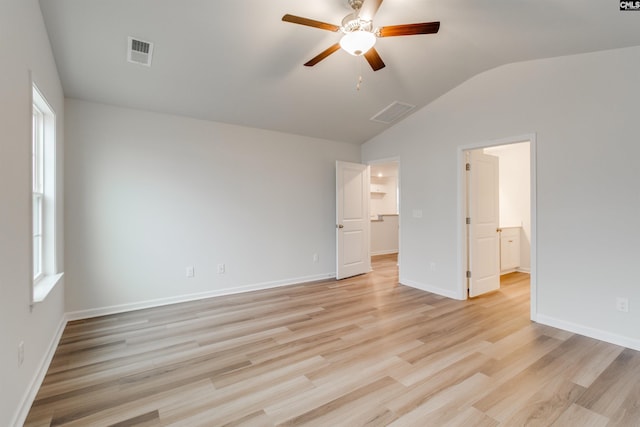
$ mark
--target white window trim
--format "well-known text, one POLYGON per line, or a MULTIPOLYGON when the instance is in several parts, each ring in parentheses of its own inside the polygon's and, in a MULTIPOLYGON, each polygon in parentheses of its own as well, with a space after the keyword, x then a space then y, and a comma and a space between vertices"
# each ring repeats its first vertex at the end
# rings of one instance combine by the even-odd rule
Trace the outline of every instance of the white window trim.
MULTIPOLYGON (((31 304, 42 302, 63 276, 62 272, 58 271, 56 252, 56 149, 56 116, 55 112, 32 79, 31 117, 33 113, 34 106, 42 115, 43 125, 41 130, 44 141, 42 148, 42 159, 43 163, 42 176, 36 178, 42 182, 37 193, 33 181, 31 186, 34 197, 30 197, 32 205, 35 195, 41 195, 42 211, 40 229, 42 250, 41 273, 33 278, 34 268, 34 253, 33 204, 31 208, 31 270, 32 279, 31 292, 31 304)), ((31 130, 31 141, 33 141, 34 126, 30 126, 31 130)), ((31 158, 31 169, 35 166, 31 158)), ((31 176, 33 180, 34 175, 33 170, 31 176)))
POLYGON ((32 146, 32 224, 33 227, 32 238, 33 251, 32 252, 33 274, 34 272, 33 280, 36 284, 43 275, 43 215, 44 209, 43 168, 43 150, 44 114, 34 102, 33 107, 32 146), (38 244, 39 248, 36 253, 36 240, 40 240, 38 244), (36 209, 39 210, 36 220, 36 209))
POLYGON ((63 276, 64 272, 52 275, 44 275, 34 284, 33 288, 33 292, 32 303, 37 303, 41 302, 45 300, 47 296, 63 276))

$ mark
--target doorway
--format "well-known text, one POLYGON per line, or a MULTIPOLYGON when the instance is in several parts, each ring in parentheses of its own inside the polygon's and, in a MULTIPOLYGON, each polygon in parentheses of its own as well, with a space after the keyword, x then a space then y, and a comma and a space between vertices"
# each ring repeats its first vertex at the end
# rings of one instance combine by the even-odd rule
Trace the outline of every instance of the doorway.
POLYGON ((370 163, 370 224, 371 228, 370 253, 373 260, 380 258, 398 259, 397 264, 399 265, 400 232, 399 234, 400 220, 399 210, 400 196, 399 161, 394 158, 370 163))
POLYGON ((535 250, 535 214, 536 210, 535 189, 535 134, 524 137, 520 137, 478 144, 473 146, 462 147, 459 152, 461 164, 461 176, 459 190, 459 202, 461 213, 460 269, 461 273, 460 293, 463 300, 500 287, 500 278, 508 278, 511 273, 517 272, 530 274, 531 319, 535 320, 536 307, 535 250), (497 169, 497 189, 485 188, 491 180, 492 158, 497 169), (484 162, 477 167, 474 178, 467 165, 472 157, 484 162), (492 220, 492 193, 496 196, 497 218, 492 220), (477 181, 479 175, 484 175, 483 182, 484 190, 479 189, 477 181), (475 291, 468 290, 476 284, 475 291), (476 212, 469 214, 473 210, 475 205, 476 212), (473 283, 476 279, 480 284, 473 283))

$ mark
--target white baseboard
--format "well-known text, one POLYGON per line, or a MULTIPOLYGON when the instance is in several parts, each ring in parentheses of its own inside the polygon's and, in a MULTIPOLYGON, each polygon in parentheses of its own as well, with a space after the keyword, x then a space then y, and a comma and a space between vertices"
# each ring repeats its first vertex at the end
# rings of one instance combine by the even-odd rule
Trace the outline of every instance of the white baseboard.
POLYGON ((640 351, 640 340, 619 335, 605 331, 566 321, 538 313, 536 317, 536 322, 542 324, 565 330, 574 333, 603 341, 635 350, 640 351))
POLYGON ((66 313, 66 318, 68 321, 85 319, 95 317, 167 305, 178 303, 193 301, 214 297, 241 293, 258 290, 262 290, 291 285, 311 282, 331 278, 336 276, 335 272, 309 276, 259 283, 231 288, 219 289, 200 293, 181 295, 173 297, 163 298, 111 306, 71 312, 66 313))
POLYGON ((530 270, 529 269, 517 268, 513 268, 515 269, 511 269, 500 271, 500 276, 516 272, 530 274, 530 270))
POLYGON ((392 250, 379 251, 373 252, 370 253, 371 256, 382 255, 397 254, 398 252, 397 248, 396 250, 392 249, 392 250))
POLYGON ((418 282, 406 278, 402 278, 398 281, 404 285, 443 296, 453 299, 460 300, 462 299, 458 293, 458 292, 447 289, 445 289, 431 285, 418 282))
POLYGON ((45 354, 41 360, 34 376, 22 399, 18 410, 14 417, 13 421, 10 425, 17 427, 23 426, 33 403, 50 365, 67 323, 66 316, 63 316, 59 324, 55 334, 45 354))

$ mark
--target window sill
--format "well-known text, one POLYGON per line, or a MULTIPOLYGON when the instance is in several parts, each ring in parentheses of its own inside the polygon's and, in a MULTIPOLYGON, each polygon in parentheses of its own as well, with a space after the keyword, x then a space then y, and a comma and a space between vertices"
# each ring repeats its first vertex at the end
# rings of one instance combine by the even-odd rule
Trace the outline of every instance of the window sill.
POLYGON ((39 303, 45 300, 47 296, 53 289, 60 280, 64 273, 60 273, 58 274, 50 275, 42 277, 33 287, 33 303, 39 303))

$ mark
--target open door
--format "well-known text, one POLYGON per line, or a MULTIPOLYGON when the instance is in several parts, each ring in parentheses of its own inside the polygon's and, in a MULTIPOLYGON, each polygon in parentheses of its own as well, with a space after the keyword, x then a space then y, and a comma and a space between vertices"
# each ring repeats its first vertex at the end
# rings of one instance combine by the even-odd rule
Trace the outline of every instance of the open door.
POLYGON ((336 240, 337 244, 336 251, 337 257, 336 278, 341 279, 360 274, 367 273, 371 270, 370 253, 370 241, 369 194, 370 184, 369 169, 368 165, 336 161, 336 240))
POLYGON ((475 150, 467 153, 467 169, 468 183, 467 187, 468 209, 468 271, 467 275, 468 279, 469 296, 474 297, 500 288, 500 260, 499 215, 499 180, 498 157, 485 154, 480 150, 475 150))

